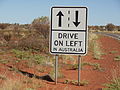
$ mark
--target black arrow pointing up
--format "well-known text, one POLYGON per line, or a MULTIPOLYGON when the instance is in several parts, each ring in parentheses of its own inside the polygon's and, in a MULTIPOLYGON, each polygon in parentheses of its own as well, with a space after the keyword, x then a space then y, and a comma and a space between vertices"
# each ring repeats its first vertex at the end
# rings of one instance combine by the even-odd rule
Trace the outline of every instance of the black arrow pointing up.
POLYGON ((56 15, 59 16, 59 21, 58 26, 61 27, 62 22, 61 17, 64 16, 62 12, 60 10, 59 13, 56 15))
POLYGON ((78 21, 78 11, 75 11, 75 22, 73 22, 76 27, 81 23, 79 22, 78 21))

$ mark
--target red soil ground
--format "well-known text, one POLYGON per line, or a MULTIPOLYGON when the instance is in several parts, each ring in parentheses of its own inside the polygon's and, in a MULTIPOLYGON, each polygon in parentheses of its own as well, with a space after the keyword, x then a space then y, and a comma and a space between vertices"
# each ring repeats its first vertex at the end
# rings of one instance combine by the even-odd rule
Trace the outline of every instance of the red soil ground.
MULTIPOLYGON (((43 87, 38 89, 39 90, 101 90, 105 87, 104 85, 105 83, 109 83, 112 79, 115 73, 114 71, 116 71, 119 76, 120 72, 120 62, 114 60, 115 56, 120 55, 120 41, 114 39, 110 37, 104 37, 106 36, 102 37, 98 40, 101 42, 101 47, 104 53, 101 60, 98 60, 94 59, 94 58, 90 51, 87 55, 82 57, 82 62, 88 62, 95 63, 99 63, 100 65, 103 69, 102 71, 97 70, 93 70, 91 66, 85 66, 81 71, 81 81, 85 80, 88 81, 88 85, 84 86, 79 86, 68 84, 63 84, 64 81, 68 79, 71 80, 77 80, 78 78, 78 71, 76 70, 72 70, 68 69, 68 67, 64 65, 61 67, 61 71, 65 77, 66 78, 58 79, 58 83, 56 86, 54 82, 43 81, 44 85, 43 87), (116 51, 116 53, 111 53, 112 51, 116 51)), ((18 68, 28 72, 31 73, 35 74, 39 76, 49 74, 47 73, 51 70, 50 69, 46 67, 46 72, 42 73, 39 73, 34 70, 34 68, 32 69, 23 68, 22 64, 18 65, 12 64, 14 63, 9 63, 8 66, 18 67, 18 68)), ((19 73, 12 74, 15 72, 13 70, 12 72, 8 70, 7 64, 0 64, 0 73, 6 72, 8 76, 12 78, 15 77, 14 75, 18 76, 22 77, 23 76, 19 73)), ((77 59, 77 56, 75 56, 75 59, 77 59)), ((1 78, 0 81, 1 82, 2 82, 1 78)))

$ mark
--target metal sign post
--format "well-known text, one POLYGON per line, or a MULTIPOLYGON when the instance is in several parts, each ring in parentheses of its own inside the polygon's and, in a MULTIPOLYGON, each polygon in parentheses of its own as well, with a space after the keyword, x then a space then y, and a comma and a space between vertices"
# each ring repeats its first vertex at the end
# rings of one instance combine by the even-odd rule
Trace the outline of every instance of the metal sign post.
POLYGON ((81 56, 79 54, 78 59, 78 86, 80 86, 80 78, 81 66, 81 56))
POLYGON ((55 84, 57 84, 57 80, 58 72, 58 55, 56 55, 55 58, 55 84))

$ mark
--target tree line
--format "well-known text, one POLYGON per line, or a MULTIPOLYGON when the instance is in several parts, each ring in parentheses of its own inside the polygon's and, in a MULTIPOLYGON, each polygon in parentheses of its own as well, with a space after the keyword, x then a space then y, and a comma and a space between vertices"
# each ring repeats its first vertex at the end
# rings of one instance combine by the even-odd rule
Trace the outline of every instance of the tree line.
MULTIPOLYGON (((41 17, 39 17, 33 20, 31 24, 22 24, 22 25, 17 23, 13 24, 5 23, 0 23, 0 30, 13 30, 18 31, 22 29, 25 29, 31 31, 32 30, 36 30, 38 33, 43 34, 43 35, 46 39, 49 33, 49 29, 50 25, 49 21, 49 17, 43 16, 41 17)), ((90 30, 94 30, 97 31, 95 30, 106 31, 120 31, 120 26, 117 26, 111 23, 106 24, 108 25, 100 26, 97 25, 93 26, 88 26, 88 29, 90 30)))
POLYGON ((92 30, 95 31, 93 30, 98 31, 96 30, 105 31, 120 31, 120 26, 117 26, 111 23, 106 24, 108 25, 102 26, 96 26, 98 25, 92 26, 88 26, 89 31, 90 30, 92 30))

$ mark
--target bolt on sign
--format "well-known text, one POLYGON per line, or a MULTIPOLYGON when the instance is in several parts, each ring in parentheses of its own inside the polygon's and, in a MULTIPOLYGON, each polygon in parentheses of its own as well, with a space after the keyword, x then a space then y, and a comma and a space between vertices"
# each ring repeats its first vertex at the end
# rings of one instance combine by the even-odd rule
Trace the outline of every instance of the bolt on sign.
POLYGON ((52 7, 51 10, 51 27, 50 44, 50 52, 53 54, 78 54, 85 55, 87 52, 87 36, 88 32, 87 27, 87 8, 85 7, 52 7))

